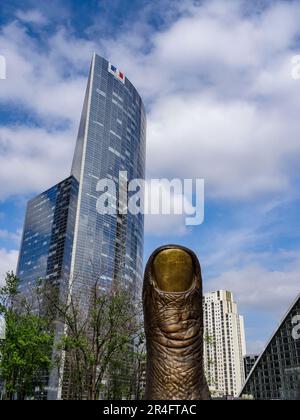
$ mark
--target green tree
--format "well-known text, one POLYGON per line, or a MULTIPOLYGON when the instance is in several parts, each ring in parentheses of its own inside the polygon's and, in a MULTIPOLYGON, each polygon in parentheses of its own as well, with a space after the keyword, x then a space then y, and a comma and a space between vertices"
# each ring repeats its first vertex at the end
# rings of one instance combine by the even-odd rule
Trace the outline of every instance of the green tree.
MULTIPOLYGON (((214 375, 213 373, 215 365, 214 359, 208 358, 206 362, 206 372, 205 372, 208 385, 210 389, 210 391, 212 395, 215 393, 214 388, 216 384, 214 379, 214 375)), ((215 349, 216 343, 214 337, 207 332, 204 335, 204 342, 208 347, 211 353, 211 351, 215 349)))
POLYGON ((53 342, 53 335, 50 330, 48 319, 40 315, 40 310, 37 305, 34 308, 29 302, 34 299, 25 298, 18 293, 18 288, 19 282, 16 276, 12 272, 6 274, 5 284, 0 290, 0 315, 5 319, 5 338, 0 343, 0 377, 5 386, 4 399, 22 399, 34 397, 37 388, 42 389, 44 384, 44 379, 51 365, 51 354, 53 342))
POLYGON ((93 286, 81 291, 59 293, 56 287, 50 283, 40 280, 25 295, 18 293, 18 280, 13 273, 8 273, 5 284, 0 290, 0 314, 5 318, 6 328, 6 338, 0 345, 2 356, 0 363, 0 377, 5 383, 5 399, 22 399, 35 397, 37 388, 42 391, 51 370, 56 368, 62 385, 62 399, 80 400, 84 399, 95 400, 102 398, 112 399, 142 397, 143 390, 145 359, 144 341, 141 322, 141 304, 136 302, 131 292, 115 283, 111 290, 105 291, 99 287, 98 280, 93 286))
POLYGON ((144 394, 146 357, 145 340, 145 335, 143 331, 140 331, 134 342, 128 341, 127 345, 115 352, 112 357, 108 366, 107 378, 108 378, 104 396, 105 399, 119 400, 122 399, 131 400, 129 399, 139 400, 143 398, 144 394))
POLYGON ((57 345, 57 360, 58 370, 61 375, 60 379, 63 385, 62 399, 79 400, 83 399, 96 400, 104 397, 108 398, 125 397, 129 394, 128 387, 131 379, 130 375, 132 367, 131 353, 135 342, 141 331, 141 306, 136 303, 132 294, 119 285, 107 291, 102 291, 97 280, 91 288, 73 293, 69 293, 66 300, 54 298, 51 292, 44 294, 49 306, 55 309, 57 316, 57 325, 60 325, 60 339, 57 345))

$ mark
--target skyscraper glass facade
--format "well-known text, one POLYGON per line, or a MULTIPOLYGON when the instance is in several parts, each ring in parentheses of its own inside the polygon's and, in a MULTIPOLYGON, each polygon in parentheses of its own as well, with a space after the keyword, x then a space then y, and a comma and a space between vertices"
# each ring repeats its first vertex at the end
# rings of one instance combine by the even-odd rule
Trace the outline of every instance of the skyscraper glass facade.
POLYGON ((72 280, 73 288, 78 289, 97 279, 103 289, 109 288, 114 280, 119 280, 133 291, 139 292, 142 276, 143 240, 143 214, 100 214, 97 210, 97 200, 100 194, 97 190, 98 180, 107 179, 114 181, 118 192, 120 170, 127 173, 128 180, 145 178, 145 151, 146 119, 144 106, 137 91, 127 78, 106 60, 94 53, 88 81, 71 172, 71 177, 30 201, 28 205, 18 267, 18 275, 21 280, 21 288, 24 289, 39 277, 56 280, 67 274, 72 280), (65 189, 69 190, 69 195, 65 194, 65 189))
POLYGON ((300 325, 300 294, 294 303, 277 330, 269 342, 266 348, 257 361, 253 369, 248 377, 240 395, 251 395, 258 400, 300 400, 300 325))
MULTIPOLYGON (((38 278, 42 278, 58 286, 59 295, 66 297, 65 291, 78 294, 83 291, 84 298, 81 302, 84 306, 89 304, 89 287, 94 285, 96 280, 102 290, 108 290, 115 281, 120 282, 131 291, 133 298, 140 293, 142 279, 144 218, 142 214, 121 213, 116 210, 113 214, 103 214, 97 210, 97 202, 101 193, 97 187, 99 181, 105 179, 113 181, 118 192, 120 173, 126 173, 128 182, 134 179, 145 179, 145 154, 146 120, 144 105, 137 91, 124 74, 106 60, 94 53, 90 70, 70 177, 31 200, 28 204, 18 265, 17 274, 21 282, 20 289, 24 294, 38 278)), ((57 373, 50 372, 48 399, 56 399, 60 392, 57 373)))
POLYGON ((122 80, 118 76, 119 72, 106 60, 95 54, 92 62, 72 168, 72 174, 78 179, 80 186, 75 230, 74 249, 72 260, 72 277, 75 289, 85 285, 90 281, 99 280, 102 288, 106 289, 112 284, 113 280, 120 280, 134 291, 138 291, 141 283, 142 273, 143 241, 143 215, 122 214, 100 214, 97 210, 97 200, 99 196, 97 189, 97 184, 100 179, 108 179, 114 181, 118 189, 120 171, 127 171, 128 180, 145 178, 145 148, 146 120, 144 107, 141 98, 134 87, 124 75, 122 80), (111 67, 117 71, 116 75, 111 71, 111 67))
POLYGON ((50 280, 55 283, 59 282, 64 278, 69 278, 74 231, 78 192, 78 181, 72 176, 71 176, 28 202, 21 247, 17 271, 17 274, 21 281, 20 287, 20 291, 26 293, 30 286, 40 278, 50 280))
POLYGON ((244 362, 245 380, 246 380, 254 366, 259 357, 259 355, 251 354, 252 355, 248 355, 244 356, 244 362))

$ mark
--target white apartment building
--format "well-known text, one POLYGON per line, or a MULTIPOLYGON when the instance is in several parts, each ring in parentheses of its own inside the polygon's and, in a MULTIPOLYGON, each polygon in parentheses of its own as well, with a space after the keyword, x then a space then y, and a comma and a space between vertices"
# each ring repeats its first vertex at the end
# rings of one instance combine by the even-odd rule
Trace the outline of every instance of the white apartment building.
POLYGON ((228 396, 236 397, 241 389, 244 382, 244 367, 243 358, 246 353, 244 322, 243 316, 238 314, 237 305, 233 299, 233 294, 228 291, 222 290, 204 294, 204 353, 205 371, 212 395, 217 397, 228 396))

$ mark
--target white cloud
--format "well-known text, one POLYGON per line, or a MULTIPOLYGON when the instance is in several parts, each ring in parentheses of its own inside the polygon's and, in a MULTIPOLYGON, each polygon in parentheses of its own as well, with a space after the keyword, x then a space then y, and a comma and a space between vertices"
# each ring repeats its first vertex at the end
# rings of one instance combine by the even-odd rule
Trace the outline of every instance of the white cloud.
POLYGON ((246 309, 250 309, 254 311, 261 311, 273 313, 277 318, 285 312, 300 293, 299 279, 300 259, 300 254, 298 258, 289 266, 284 267, 283 269, 271 271, 257 264, 248 265, 240 269, 231 269, 208 281, 206 287, 212 290, 225 289, 233 292, 236 300, 239 304, 242 311, 246 309))
POLYGON ((238 305, 239 314, 250 314, 254 316, 254 320, 245 316, 246 325, 247 353, 258 353, 262 351, 275 328, 279 325, 280 321, 300 292, 299 280, 300 250, 291 251, 281 250, 276 252, 268 251, 260 253, 241 251, 242 246, 249 241, 255 241, 255 234, 251 237, 246 237, 243 243, 241 231, 239 235, 233 235, 233 241, 228 243, 225 236, 223 245, 224 251, 212 256, 211 260, 205 261, 216 266, 218 273, 212 276, 204 277, 204 284, 205 292, 220 290, 229 290, 234 293, 234 298, 238 305), (256 320, 261 318, 261 324, 256 320))
POLYGON ((41 11, 34 9, 30 9, 32 10, 23 11, 21 10, 17 11, 16 16, 18 19, 25 23, 30 23, 38 25, 44 25, 48 22, 47 21, 46 17, 41 13, 41 11))
POLYGON ((21 240, 22 232, 23 231, 19 230, 16 232, 9 232, 8 230, 4 229, 0 229, 0 239, 9 240, 10 240, 18 244, 19 244, 21 240))
POLYGON ((3 282, 4 282, 5 274, 10 271, 16 271, 18 256, 19 252, 16 250, 12 250, 8 251, 8 250, 2 248, 1 250, 0 248, 0 287, 3 282))
MULTIPOLYGON (((187 218, 201 216, 201 209, 196 209, 192 205, 188 196, 189 192, 184 190, 184 185, 183 180, 178 179, 158 179, 148 180, 145 187, 145 207, 146 211, 145 220, 145 233, 154 236, 162 236, 166 235, 179 236, 185 235, 189 230, 187 226, 187 218)), ((198 202, 200 206, 203 201, 203 197, 198 197, 198 202)))
POLYGON ((164 235, 173 236, 180 236, 185 235, 188 231, 185 225, 185 220, 184 216, 174 215, 145 215, 145 234, 153 236, 166 236, 164 235))
POLYGON ((21 104, 49 123, 65 119, 74 127, 78 126, 86 82, 86 76, 92 52, 97 50, 122 68, 141 92, 148 105, 147 165, 149 176, 160 177, 203 177, 207 183, 207 195, 220 198, 247 199, 283 191, 288 189, 299 162, 299 130, 296 110, 300 105, 295 82, 291 77, 290 58, 295 40, 299 35, 300 6, 296 3, 277 3, 259 15, 244 15, 242 2, 227 3, 217 0, 198 4, 188 1, 174 4, 171 17, 161 31, 152 34, 145 22, 141 21, 115 38, 89 39, 78 38, 70 29, 59 29, 48 37, 47 45, 42 49, 21 24, 14 22, 3 27, 0 37, 1 52, 7 57, 8 79, 1 85, 0 102, 21 104), (174 18, 176 9, 179 14, 174 18))
POLYGON ((22 106, 41 119, 45 123, 57 124, 65 120, 70 124, 78 126, 87 80, 82 71, 83 67, 87 74, 92 55, 93 47, 86 43, 86 52, 83 47, 85 43, 70 36, 67 41, 68 49, 64 42, 64 35, 60 32, 49 38, 49 45, 41 49, 37 41, 28 35, 25 28, 19 24, 14 22, 3 27, 0 36, 1 54, 6 57, 7 71, 7 79, 1 84, 0 97, 0 103, 22 106))
POLYGON ((289 185, 289 174, 287 170, 287 161, 289 156, 300 151, 300 146, 293 134, 297 122, 292 120, 292 125, 288 126, 285 118, 270 112, 257 109, 255 105, 241 101, 227 102, 222 103, 214 98, 194 94, 186 96, 173 96, 160 101, 150 114, 149 131, 149 138, 151 142, 148 155, 148 164, 151 174, 161 173, 171 176, 175 174, 182 177, 204 178, 207 184, 207 190, 210 196, 241 198, 250 198, 258 194, 281 191, 287 189, 289 185), (285 136, 289 137, 289 142, 282 141, 285 136))
POLYGON ((198 7, 187 1, 187 12, 166 28, 152 36, 150 49, 144 54, 139 44, 133 43, 134 31, 129 34, 122 34, 124 41, 120 40, 107 42, 106 46, 113 58, 123 68, 149 101, 148 130, 148 155, 147 166, 150 176, 165 176, 202 177, 206 180, 208 196, 222 198, 247 199, 270 194, 287 191, 299 163, 299 139, 300 132, 296 111, 300 105, 295 82, 291 77, 290 59, 299 31, 300 4, 294 3, 277 3, 259 15, 245 15, 241 2, 209 1, 198 7))
POLYGON ((6 128, 0 127, 0 176, 1 182, 0 199, 4 199, 10 196, 26 194, 43 191, 57 182, 67 177, 70 172, 72 155, 75 142, 75 134, 72 130, 58 131, 50 131, 40 128, 31 128, 24 126, 11 126, 6 128))
MULTIPOLYGON (((49 37, 49 46, 41 49, 39 43, 28 34, 25 27, 21 24, 15 22, 5 25, 0 32, 1 53, 5 56, 7 64, 7 78, 1 86, 0 95, 0 101, 3 107, 7 105, 21 107, 37 118, 39 125, 4 125, 0 126, 0 200, 13 196, 43 191, 50 186, 69 175, 72 158, 87 79, 83 72, 87 73, 93 50, 93 44, 79 39, 61 30, 49 37)), ((23 18, 32 16, 28 14, 23 18)))

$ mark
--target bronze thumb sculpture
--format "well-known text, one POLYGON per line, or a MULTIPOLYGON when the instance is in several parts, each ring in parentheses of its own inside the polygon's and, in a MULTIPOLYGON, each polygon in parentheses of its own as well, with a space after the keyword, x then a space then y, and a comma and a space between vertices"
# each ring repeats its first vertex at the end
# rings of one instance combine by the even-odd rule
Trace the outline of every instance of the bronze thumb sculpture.
POLYGON ((147 363, 145 399, 154 400, 206 400, 210 398, 209 392, 204 373, 203 360, 203 318, 202 295, 202 282, 200 265, 195 254, 187 248, 173 245, 169 245, 157 249, 150 257, 145 270, 143 296, 145 331, 147 343, 147 363))

